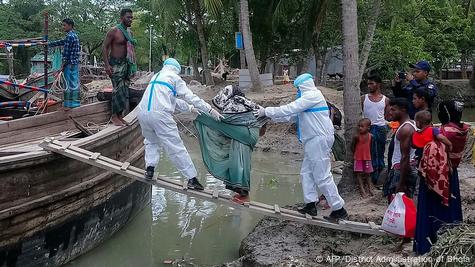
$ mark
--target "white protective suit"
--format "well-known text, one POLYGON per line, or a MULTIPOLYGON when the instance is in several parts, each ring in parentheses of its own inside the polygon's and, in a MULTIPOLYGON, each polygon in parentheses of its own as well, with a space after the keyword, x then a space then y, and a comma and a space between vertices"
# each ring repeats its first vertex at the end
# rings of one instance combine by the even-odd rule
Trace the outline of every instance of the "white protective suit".
POLYGON ((192 107, 206 113, 211 110, 211 106, 197 96, 188 88, 186 84, 179 75, 181 68, 178 62, 173 59, 167 59, 164 63, 162 70, 154 76, 146 89, 139 105, 138 119, 145 139, 145 157, 146 167, 150 166, 155 167, 159 161, 161 149, 164 149, 171 161, 182 174, 185 178, 190 179, 197 176, 197 172, 191 159, 180 137, 176 123, 173 118, 173 113, 177 110, 183 112, 191 111, 192 107))
POLYGON ((339 194, 331 172, 331 161, 330 156, 331 150, 334 140, 334 128, 331 120, 329 117, 329 109, 322 93, 315 87, 312 75, 308 74, 302 74, 295 80, 294 85, 298 88, 297 99, 291 103, 278 107, 269 107, 265 108, 265 115, 275 121, 281 122, 286 121, 294 121, 297 123, 299 139, 304 144, 304 158, 301 169, 301 180, 305 203, 315 202, 319 202, 319 193, 323 194, 333 210, 341 209, 344 205, 344 201, 339 194))

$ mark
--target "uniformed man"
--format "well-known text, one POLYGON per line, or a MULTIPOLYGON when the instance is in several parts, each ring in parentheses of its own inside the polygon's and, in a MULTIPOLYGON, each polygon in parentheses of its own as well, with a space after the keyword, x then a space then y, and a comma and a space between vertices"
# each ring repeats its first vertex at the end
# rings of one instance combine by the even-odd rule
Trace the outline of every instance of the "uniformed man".
POLYGON ((405 74, 405 78, 409 84, 403 87, 402 84, 401 78, 398 74, 394 80, 393 93, 395 97, 403 97, 407 99, 410 103, 408 113, 411 119, 414 119, 414 116, 417 111, 413 104, 412 105, 413 93, 417 88, 427 88, 430 97, 429 102, 429 106, 431 106, 435 97, 437 96, 438 90, 436 85, 430 80, 428 78, 431 68, 430 64, 426 61, 422 60, 414 64, 409 65, 412 69, 412 74, 410 73, 405 74))

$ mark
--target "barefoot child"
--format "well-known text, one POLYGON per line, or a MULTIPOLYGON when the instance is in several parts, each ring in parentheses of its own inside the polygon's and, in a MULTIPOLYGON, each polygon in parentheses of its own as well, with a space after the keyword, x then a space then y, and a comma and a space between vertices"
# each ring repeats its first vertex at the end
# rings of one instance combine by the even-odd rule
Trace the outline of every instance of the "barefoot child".
POLYGON ((367 198, 369 193, 369 195, 373 196, 372 187, 370 179, 370 175, 373 171, 371 157, 371 146, 372 136, 369 131, 370 131, 371 121, 366 118, 362 118, 358 123, 358 130, 357 134, 353 138, 352 144, 352 148, 354 155, 354 171, 358 179, 358 183, 360 188, 360 192, 363 198, 367 198))

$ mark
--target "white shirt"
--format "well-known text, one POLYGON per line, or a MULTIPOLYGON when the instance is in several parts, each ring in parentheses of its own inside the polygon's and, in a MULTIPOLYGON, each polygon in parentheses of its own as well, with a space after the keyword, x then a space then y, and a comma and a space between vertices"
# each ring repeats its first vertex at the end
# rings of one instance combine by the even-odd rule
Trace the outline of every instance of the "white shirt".
POLYGON ((366 118, 370 119, 372 125, 383 126, 387 125, 386 124, 386 120, 384 118, 384 114, 386 103, 386 97, 383 95, 382 99, 378 102, 374 102, 370 100, 368 94, 366 94, 364 99, 363 106, 363 117, 366 118))

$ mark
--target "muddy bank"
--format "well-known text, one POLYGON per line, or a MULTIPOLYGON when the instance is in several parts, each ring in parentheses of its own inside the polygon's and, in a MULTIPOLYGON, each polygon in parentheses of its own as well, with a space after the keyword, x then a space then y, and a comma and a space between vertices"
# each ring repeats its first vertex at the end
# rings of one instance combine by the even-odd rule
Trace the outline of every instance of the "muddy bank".
MULTIPOLYGON (((288 221, 282 221, 272 218, 266 218, 261 220, 252 232, 242 241, 242 245, 240 251, 241 258, 232 265, 226 266, 331 266, 331 257, 358 256, 363 255, 368 247, 375 249, 380 246, 383 242, 390 242, 392 245, 396 240, 356 235, 344 232, 340 232, 326 229, 310 225, 305 225, 288 221)), ((334 262, 334 266, 349 266, 346 262, 334 262)))
MULTIPOLYGON (((273 218, 265 217, 241 243, 240 258, 236 261, 222 266, 391 266, 387 263, 377 262, 350 262, 355 257, 361 257, 369 259, 378 257, 404 261, 414 256, 412 252, 412 243, 405 245, 402 252, 394 251, 400 241, 398 238, 361 235, 331 230, 312 225, 308 225, 290 221, 284 221, 273 218)), ((372 221, 380 224, 386 208, 386 202, 380 194, 368 199, 361 199, 357 194, 345 196, 346 206, 350 216, 349 220, 365 222, 372 221)), ((464 223, 475 224, 475 171, 472 165, 463 164, 459 169, 461 179, 460 184, 464 217, 464 223)), ((420 266, 418 265, 406 264, 393 266, 420 266)), ((328 210, 323 211, 319 210, 321 214, 328 214, 328 210)))

